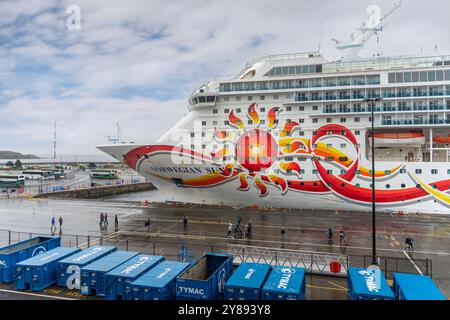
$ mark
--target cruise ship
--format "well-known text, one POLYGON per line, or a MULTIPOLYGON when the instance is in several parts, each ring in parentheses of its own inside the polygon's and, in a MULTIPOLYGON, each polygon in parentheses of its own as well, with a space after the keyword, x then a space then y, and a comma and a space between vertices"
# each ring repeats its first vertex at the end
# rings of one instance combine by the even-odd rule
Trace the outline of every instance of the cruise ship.
POLYGON ((370 211, 372 204, 372 173, 375 177, 375 193, 376 207, 378 212, 445 214, 450 213, 450 55, 382 56, 378 55, 368 58, 359 57, 359 52, 369 40, 381 32, 388 18, 399 5, 372 24, 366 23, 356 30, 348 42, 334 41, 342 56, 334 61, 327 61, 319 52, 273 55, 251 61, 237 75, 221 77, 202 86, 190 95, 187 115, 153 144, 119 144, 98 146, 99 149, 121 161, 144 176, 155 185, 168 201, 190 203, 268 208, 297 208, 315 210, 370 211), (374 141, 375 171, 371 171, 372 141, 374 141))

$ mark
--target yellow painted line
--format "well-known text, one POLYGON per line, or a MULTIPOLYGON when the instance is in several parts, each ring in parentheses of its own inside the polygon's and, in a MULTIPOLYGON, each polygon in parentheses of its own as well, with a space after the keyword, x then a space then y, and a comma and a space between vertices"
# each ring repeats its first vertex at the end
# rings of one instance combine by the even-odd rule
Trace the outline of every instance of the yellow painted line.
POLYGON ((75 300, 77 299, 68 298, 64 297, 47 295, 43 294, 34 293, 18 291, 2 289, 0 289, 0 292, 12 293, 15 294, 33 296, 45 298, 63 300, 75 300))
POLYGON ((316 286, 308 285, 307 283, 307 287, 314 289, 323 289, 327 290, 344 291, 349 291, 346 289, 335 288, 329 287, 316 286))
POLYGON ((342 289, 346 290, 348 289, 331 281, 329 281, 327 282, 337 287, 342 289))
POLYGON ((447 299, 448 300, 450 300, 450 298, 444 290, 438 285, 438 287, 447 299))

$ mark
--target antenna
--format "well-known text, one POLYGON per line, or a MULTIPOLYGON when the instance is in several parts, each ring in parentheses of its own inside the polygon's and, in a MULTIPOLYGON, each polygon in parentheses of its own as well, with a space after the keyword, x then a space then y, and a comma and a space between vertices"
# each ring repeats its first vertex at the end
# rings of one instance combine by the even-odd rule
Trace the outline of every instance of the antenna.
POLYGON ((120 130, 121 131, 120 129, 119 122, 116 123, 117 131, 117 142, 120 143, 120 132, 121 134, 120 130))
POLYGON ((54 121, 54 133, 53 148, 53 157, 55 161, 56 159, 56 146, 57 142, 56 140, 57 136, 56 129, 56 121, 54 121))

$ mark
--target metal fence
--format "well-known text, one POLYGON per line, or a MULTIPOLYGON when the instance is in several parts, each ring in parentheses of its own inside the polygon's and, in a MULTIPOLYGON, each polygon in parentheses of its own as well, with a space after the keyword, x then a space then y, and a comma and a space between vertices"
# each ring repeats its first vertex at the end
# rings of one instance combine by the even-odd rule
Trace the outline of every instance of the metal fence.
MULTIPOLYGON (((269 247, 254 246, 224 243, 220 244, 209 244, 201 237, 188 241, 175 238, 157 239, 150 234, 139 234, 138 236, 120 232, 115 232, 98 236, 86 235, 61 234, 61 246, 85 248, 95 245, 109 245, 116 246, 119 250, 134 251, 156 255, 164 255, 168 260, 172 260, 192 262, 199 258, 206 252, 215 252, 233 254, 235 263, 248 262, 264 263, 275 265, 305 268, 307 273, 326 275, 345 276, 349 267, 358 267, 365 268, 372 263, 372 257, 364 255, 345 255, 330 253, 313 252, 269 247), (341 267, 339 272, 332 272, 329 265, 333 262, 338 262, 341 267)), ((388 278, 392 278, 392 273, 396 272, 417 274, 421 273, 432 277, 432 260, 424 259, 378 256, 378 264, 388 278)), ((0 246, 8 245, 40 235, 49 236, 48 234, 21 232, 0 229, 0 246)))
MULTIPOLYGON (((87 236, 82 235, 62 234, 54 234, 61 237, 61 245, 67 247, 73 247, 86 248, 96 244, 100 242, 100 237, 87 235, 87 236)), ((34 237, 41 236, 53 236, 53 234, 40 233, 33 233, 27 232, 15 231, 0 229, 0 246, 5 246, 13 244, 22 241, 30 239, 34 237)))

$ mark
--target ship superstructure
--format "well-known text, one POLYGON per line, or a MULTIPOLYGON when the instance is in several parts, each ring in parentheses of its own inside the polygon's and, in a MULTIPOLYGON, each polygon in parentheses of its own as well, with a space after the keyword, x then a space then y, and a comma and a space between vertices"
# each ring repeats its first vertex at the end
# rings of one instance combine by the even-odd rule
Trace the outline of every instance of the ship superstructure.
POLYGON ((328 61, 318 52, 266 56, 252 61, 237 75, 219 78, 197 89, 189 99, 189 113, 175 126, 152 145, 120 144, 98 147, 147 177, 171 201, 221 205, 367 211, 371 209, 372 194, 371 177, 371 135, 374 134, 376 167, 376 198, 378 211, 450 213, 450 55, 354 58, 369 37, 380 31, 390 13, 371 26, 364 25, 359 30, 363 37, 354 37, 349 44, 337 43, 337 48, 342 51, 342 58, 336 61, 328 61), (375 133, 371 132, 371 108, 374 104, 375 133))

